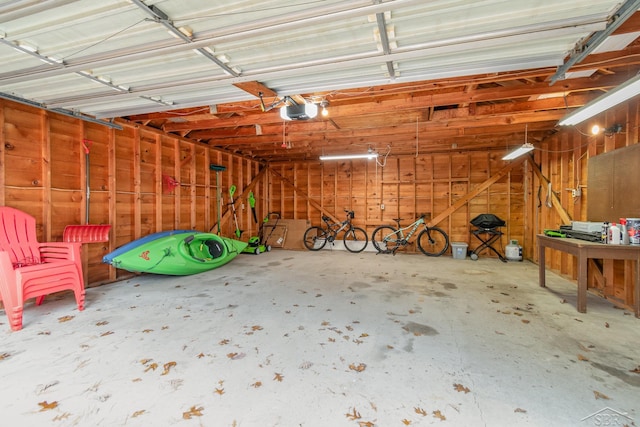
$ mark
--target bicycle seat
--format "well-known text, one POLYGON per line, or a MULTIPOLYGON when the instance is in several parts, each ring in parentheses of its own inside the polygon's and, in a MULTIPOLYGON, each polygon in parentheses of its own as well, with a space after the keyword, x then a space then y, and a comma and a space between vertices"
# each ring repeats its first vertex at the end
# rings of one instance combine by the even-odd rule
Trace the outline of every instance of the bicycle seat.
POLYGON ((401 218, 393 218, 393 221, 397 222, 399 225, 402 220, 403 222, 403 219, 401 218))
POLYGON ((322 220, 327 221, 331 220, 330 219, 328 216, 324 215, 322 215, 322 220))
POLYGON ((353 219, 355 215, 354 216, 354 212, 355 211, 351 210, 344 209, 344 210, 347 214, 347 216, 351 218, 352 219, 353 219))

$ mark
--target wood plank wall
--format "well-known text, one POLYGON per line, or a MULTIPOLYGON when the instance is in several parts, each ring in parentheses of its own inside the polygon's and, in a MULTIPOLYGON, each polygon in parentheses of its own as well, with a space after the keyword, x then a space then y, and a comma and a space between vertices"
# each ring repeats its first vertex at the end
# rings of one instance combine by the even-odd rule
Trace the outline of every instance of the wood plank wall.
MULTIPOLYGON (((229 186, 237 185, 236 197, 251 185, 256 197, 258 219, 274 211, 289 219, 308 219, 315 225, 320 223, 321 210, 339 219, 344 219, 343 209, 354 209, 356 223, 371 233, 378 224, 393 224, 392 218, 403 218, 406 225, 422 212, 435 217, 476 189, 509 164, 501 160, 504 150, 435 153, 405 156, 380 157, 379 162, 362 160, 331 162, 276 163, 268 165, 268 174, 258 175, 264 166, 251 160, 221 152, 190 140, 122 121, 123 130, 116 130, 7 101, 0 101, 0 204, 17 207, 36 217, 39 240, 61 240, 63 228, 68 224, 107 223, 113 225, 110 242, 85 245, 84 252, 88 284, 99 284, 127 277, 126 273, 101 263, 102 256, 125 243, 156 231, 185 228, 209 231, 217 221, 216 172, 210 170, 209 164, 224 165, 226 170, 219 173, 222 201, 220 215, 224 218, 221 233, 231 237, 236 227, 229 214, 229 186), (89 215, 85 213, 87 203, 86 180, 90 182, 89 215), (179 184, 173 190, 168 187, 167 176, 179 184), (255 176, 265 177, 254 183, 255 176)), ((561 129, 537 145, 532 162, 522 162, 437 224, 449 234, 451 241, 468 243, 471 250, 480 244, 471 233, 470 220, 480 213, 494 213, 506 221, 502 247, 514 238, 523 246, 525 258, 536 261, 535 236, 546 228, 557 229, 564 218, 548 197, 548 179, 561 207, 571 219, 586 220, 587 162, 590 157, 636 143, 638 139, 638 102, 631 102, 606 113, 602 125, 623 124, 624 132, 609 137, 602 135, 594 137, 587 134, 590 123, 575 129, 561 129), (573 198, 569 189, 581 187, 582 197, 573 198)), ((615 277, 613 283, 601 284, 603 292, 629 303, 629 286, 633 269, 624 261, 606 267, 615 277)), ((565 253, 547 257, 548 267, 569 278, 576 278, 575 260, 565 253)), ((238 217, 244 240, 258 232, 246 200, 237 200, 238 217)), ((484 251, 480 257, 493 255, 484 251)))
MULTIPOLYGON (((0 101, 0 204, 20 209, 36 217, 38 240, 43 241, 61 241, 64 227, 71 224, 112 224, 110 242, 82 245, 87 283, 91 285, 114 281, 131 275, 102 263, 103 256, 121 245, 154 232, 175 229, 193 229, 207 232, 217 223, 216 172, 210 169, 210 164, 223 165, 227 169, 219 173, 221 192, 221 216, 229 210, 229 187, 237 184, 239 195, 261 166, 253 161, 213 150, 205 145, 172 135, 166 135, 156 130, 122 122, 122 131, 6 101, 0 101), (167 185, 167 177, 177 183, 174 189, 167 185), (90 191, 85 192, 88 178, 90 191)), ((247 201, 238 201, 239 221, 248 236, 257 233, 247 201)), ((232 221, 228 221, 221 227, 221 234, 232 236, 235 229, 232 221)), ((258 208, 264 207, 266 202, 258 200, 258 208)))

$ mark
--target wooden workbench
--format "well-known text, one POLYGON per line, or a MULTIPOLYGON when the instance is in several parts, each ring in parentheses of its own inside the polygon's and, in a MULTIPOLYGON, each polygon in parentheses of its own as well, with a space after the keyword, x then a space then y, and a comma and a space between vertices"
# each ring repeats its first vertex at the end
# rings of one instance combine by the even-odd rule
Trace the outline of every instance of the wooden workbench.
POLYGON ((640 245, 610 245, 571 238, 561 238, 538 235, 537 242, 539 257, 539 285, 545 288, 545 249, 549 248, 568 253, 576 257, 578 270, 577 277, 578 292, 577 301, 577 310, 582 313, 586 312, 587 298, 587 267, 589 259, 600 259, 631 260, 635 261, 635 281, 633 291, 634 298, 633 305, 635 316, 640 319, 640 245))

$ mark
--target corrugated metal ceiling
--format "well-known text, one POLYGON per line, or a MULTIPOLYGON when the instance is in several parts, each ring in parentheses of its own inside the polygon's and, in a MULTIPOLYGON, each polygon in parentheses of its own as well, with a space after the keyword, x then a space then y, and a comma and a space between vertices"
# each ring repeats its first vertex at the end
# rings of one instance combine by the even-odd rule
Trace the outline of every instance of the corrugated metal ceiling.
POLYGON ((0 0, 0 92, 55 108, 75 111, 100 118, 106 118, 255 99, 256 97, 233 85, 256 80, 281 96, 421 80, 543 67, 558 66, 573 48, 595 31, 601 31, 622 2, 613 0, 535 1, 491 0, 368 0, 270 1, 204 0, 76 0, 0 0))

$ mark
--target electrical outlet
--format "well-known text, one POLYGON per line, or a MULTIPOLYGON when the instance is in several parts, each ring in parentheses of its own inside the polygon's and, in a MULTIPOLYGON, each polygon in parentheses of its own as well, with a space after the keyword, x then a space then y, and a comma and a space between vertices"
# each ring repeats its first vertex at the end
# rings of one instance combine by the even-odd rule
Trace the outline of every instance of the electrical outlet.
POLYGON ((380 209, 383 210, 385 209, 385 207, 384 203, 381 203, 380 205, 380 209))

